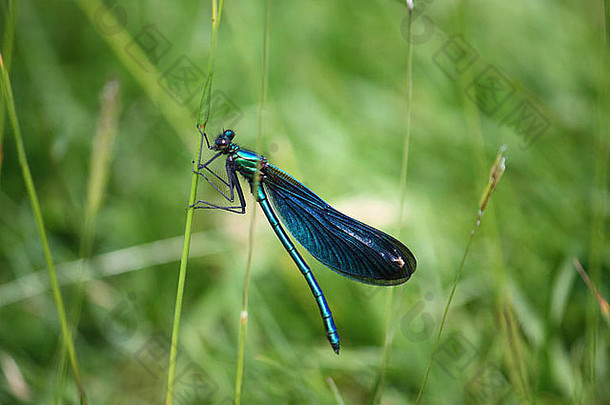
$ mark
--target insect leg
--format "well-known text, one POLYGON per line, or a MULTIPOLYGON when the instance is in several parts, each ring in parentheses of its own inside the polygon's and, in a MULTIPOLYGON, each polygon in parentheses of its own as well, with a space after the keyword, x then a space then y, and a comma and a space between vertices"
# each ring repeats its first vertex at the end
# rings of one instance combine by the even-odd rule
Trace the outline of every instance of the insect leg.
POLYGON ((202 169, 205 169, 224 184, 231 189, 231 193, 233 191, 230 183, 231 181, 231 176, 228 170, 234 170, 227 167, 227 177, 229 180, 229 182, 226 181, 221 177, 209 168, 208 165, 220 156, 223 152, 219 152, 210 159, 206 163, 198 165, 198 170, 195 170, 194 172, 202 177, 219 193, 226 199, 231 202, 233 202, 233 197, 228 195, 218 187, 215 183, 210 180, 204 172, 198 171, 202 169))
POLYGON ((217 187, 202 173, 198 173, 203 177, 226 199, 230 202, 234 202, 235 198, 235 192, 236 190, 239 202, 239 205, 229 206, 220 206, 204 200, 200 200, 190 207, 197 209, 218 209, 240 214, 244 214, 246 205, 245 198, 234 168, 230 161, 227 161, 226 169, 229 182, 227 184, 231 193, 227 195, 217 187))

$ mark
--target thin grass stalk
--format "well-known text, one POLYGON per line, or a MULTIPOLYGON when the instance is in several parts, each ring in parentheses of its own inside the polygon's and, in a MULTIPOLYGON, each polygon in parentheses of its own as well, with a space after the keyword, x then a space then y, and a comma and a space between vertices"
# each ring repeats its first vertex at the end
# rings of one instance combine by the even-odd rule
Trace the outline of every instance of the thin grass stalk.
MULTIPOLYGON (((184 245, 180 264, 176 298, 170 350, 167 388, 165 404, 170 405, 173 403, 173 398, 175 379, 177 354, 180 323, 187 267, 189 255, 194 213, 194 205, 196 201, 198 180, 197 167, 199 160, 194 160, 191 187, 186 218, 184 245)), ((214 66, 214 52, 216 44, 215 40, 219 26, 224 0, 220 0, 218 8, 216 0, 212 0, 212 41, 210 45, 210 54, 209 58, 207 79, 203 91, 202 100, 208 87, 211 89, 214 66)), ((207 109, 208 113, 203 122, 197 122, 199 128, 204 132, 209 116, 211 98, 207 97, 207 107, 202 104, 200 110, 207 109)), ((201 156, 203 145, 200 141, 197 156, 201 156)))
POLYGON ((238 347, 235 382, 235 404, 240 405, 242 400, 243 386, 243 380, 245 365, 245 348, 248 314, 248 302, 251 274, 251 267, 253 256, 253 242, 254 236, 256 211, 253 209, 249 230, 249 236, 248 249, 242 296, 242 305, 240 315, 240 323, 238 341, 238 347))
POLYGON ((598 303, 600 310, 600 312, 604 317, 608 325, 610 326, 610 305, 599 292, 596 285, 591 281, 587 273, 584 269, 577 257, 573 258, 573 263, 575 267, 579 273, 581 277, 589 289, 592 295, 598 303))
MULTIPOLYGON (((599 5, 601 9, 600 39, 599 43, 600 51, 600 62, 597 71, 600 84, 597 91, 597 129, 594 143, 595 167, 595 181, 591 201, 591 210, 592 214, 589 258, 589 270, 592 284, 599 284, 601 280, 602 251, 605 244, 604 219, 607 203, 606 199, 608 162, 608 125, 607 108, 610 91, 607 80, 607 74, 609 63, 610 28, 607 23, 610 16, 609 0, 602 0, 599 5)), ((590 299, 587 305, 586 328, 585 334, 586 340, 585 371, 585 402, 596 403, 596 386, 597 354, 599 322, 599 313, 596 308, 597 304, 595 299, 590 299)))
POLYGON ((196 174, 193 173, 189 200, 186 218, 185 235, 182 255, 180 264, 176 298, 170 350, 168 377, 166 396, 165 404, 170 405, 173 403, 173 397, 178 343, 181 314, 186 276, 186 272, 188 261, 192 232, 192 228, 194 212, 193 206, 196 201, 198 179, 196 174))
POLYGON ((332 392, 335 399, 335 403, 338 405, 342 405, 346 404, 336 384, 332 378, 328 376, 326 380, 332 392))
MULTIPOLYGON (((7 0, 7 13, 5 17, 5 26, 4 37, 1 50, 5 58, 5 69, 10 72, 13 50, 14 40, 17 18, 17 4, 16 0, 7 0)), ((3 146, 5 117, 4 98, 0 97, 0 181, 1 183, 1 178, 3 163, 3 146)))
MULTIPOLYGON (((400 196, 399 211, 399 217, 397 235, 399 239, 402 228, 404 219, 404 209, 406 194, 406 184, 411 133, 412 97, 413 88, 412 71, 412 15, 414 6, 412 0, 407 0, 408 19, 407 26, 407 46, 408 50, 407 59, 407 95, 406 118, 406 126, 403 146, 403 150, 399 192, 400 196)), ((382 351, 382 356, 379 374, 374 387, 371 403, 374 404, 380 403, 385 381, 385 377, 388 359, 394 334, 394 322, 392 322, 392 314, 394 313, 395 301, 394 287, 390 287, 386 295, 384 331, 384 341, 382 351)), ((402 288, 398 291, 402 293, 402 288)))
MULTIPOLYGON (((85 212, 82 232, 79 245, 79 255, 80 261, 78 275, 70 306, 70 320, 73 328, 72 335, 78 328, 85 286, 85 271, 89 266, 95 232, 95 226, 99 212, 105 193, 114 142, 117 132, 119 83, 117 79, 111 79, 105 84, 100 97, 100 110, 97 127, 93 139, 90 161, 89 174, 87 185, 87 192, 85 200, 85 212)), ((64 390, 62 385, 65 381, 67 354, 66 350, 62 348, 59 364, 56 392, 59 396, 55 402, 62 403, 61 396, 64 390)))
MULTIPOLYGON (((86 281, 107 279, 120 275, 139 271, 156 266, 174 263, 179 263, 182 254, 183 236, 177 236, 157 240, 152 242, 139 244, 92 256, 90 260, 92 266, 86 269, 84 277, 86 281), (130 261, 125 261, 124 257, 129 257, 130 261)), ((47 271, 45 267, 0 285, 0 309, 14 303, 23 301, 41 294, 45 293, 51 289, 50 285, 42 285, 47 276, 47 271), (29 286, 27 290, 21 289, 25 285, 29 286)), ((196 248, 190 251, 190 258, 201 258, 227 251, 227 247, 214 238, 215 232, 193 232, 192 241, 196 248), (203 246, 204 242, 209 244, 203 246)), ((71 286, 77 282, 81 264, 81 259, 59 264, 56 271, 64 276, 59 281, 60 287, 71 286)))
POLYGON ((507 302, 502 309, 499 315, 501 327, 504 335, 507 339, 508 352, 512 354, 508 358, 512 380, 517 382, 520 390, 520 402, 527 403, 532 403, 531 394, 527 377, 527 371, 523 360, 517 323, 515 320, 514 312, 509 301, 507 302))
POLYGON ((516 364, 512 366, 520 372, 518 376, 521 387, 522 395, 525 403, 533 403, 532 395, 529 386, 526 364, 524 362, 521 348, 519 330, 518 324, 516 320, 514 311, 510 302, 508 302, 505 307, 505 315, 509 332, 508 334, 511 338, 511 347, 514 355, 512 358, 516 364))
POLYGON ((1 79, 5 103, 15 138, 19 162, 21 167, 25 184, 30 200, 39 232, 46 262, 52 287, 53 295, 60 322, 62 334, 62 338, 68 354, 73 373, 74 380, 78 389, 81 403, 86 404, 87 400, 81 378, 72 338, 65 311, 63 300, 59 286, 52 256, 35 187, 27 159, 25 148, 16 112, 13 95, 10 84, 10 80, 8 72, 5 67, 1 52, 0 55, 0 63, 1 79))
POLYGON ((118 129, 119 104, 118 100, 120 87, 118 79, 111 79, 105 84, 100 97, 100 110, 97 127, 93 142, 90 160, 90 167, 85 204, 85 211, 83 235, 80 242, 79 251, 81 258, 89 258, 92 251, 96 223, 101 206, 104 199, 113 153, 114 144, 118 129))
POLYGON ((603 20, 604 36, 604 46, 606 46, 606 51, 608 51, 607 47, 610 45, 610 24, 607 23, 610 19, 610 0, 602 0, 602 8, 603 12, 602 16, 603 20))
POLYGON ((444 309, 442 319, 432 352, 430 356, 426 371, 416 400, 416 404, 420 403, 424 391, 428 380, 434 358, 439 347, 442 334, 450 307, 454 296, 471 246, 481 222, 485 209, 505 170, 505 158, 503 155, 506 147, 502 145, 491 168, 488 182, 480 200, 479 207, 473 228, 468 239, 466 246, 460 265, 456 274, 452 288, 446 305, 444 309))
MULTIPOLYGON (((238 351, 235 384, 235 404, 240 405, 242 400, 243 390, 243 379, 245 367, 245 348, 247 328, 249 292, 251 279, 251 271, 254 248, 254 238, 256 219, 256 210, 253 210, 249 227, 248 249, 242 294, 242 306, 240 314, 240 325, 238 341, 238 351)), ((262 150, 262 143, 266 110, 266 103, 268 88, 269 58, 269 51, 271 8, 271 0, 266 0, 266 6, 263 37, 263 58, 261 92, 261 96, 258 113, 258 130, 256 146, 256 150, 262 150)), ((259 186, 259 170, 254 175, 253 189, 256 190, 259 186)))
MULTIPOLYGON (((610 17, 610 5, 608 0, 602 0, 599 5, 601 9, 600 36, 600 61, 597 74, 600 85, 597 89, 597 128, 594 142, 595 168, 595 178, 591 201, 591 211, 592 215, 588 266, 591 280, 593 284, 601 284, 601 273, 603 249, 605 245, 605 237, 604 217, 607 205, 607 178, 609 149, 608 144, 608 120, 607 113, 610 91, 607 76, 610 54, 610 29, 608 21, 610 17)), ((596 403, 596 381, 599 316, 596 299, 590 299, 587 306, 586 322, 585 393, 589 395, 583 401, 596 403)))
POLYGON ((215 47, 218 29, 223 9, 224 0, 220 0, 220 4, 216 4, 216 0, 212 0, 212 23, 211 44, 208 65, 208 73, 203 87, 197 123, 199 127, 204 129, 210 117, 211 109, 211 97, 215 59, 215 47))
MULTIPOLYGON (((487 213, 487 222, 489 227, 491 238, 495 243, 494 245, 488 244, 487 254, 490 261, 499 271, 493 273, 498 275, 495 280, 496 296, 496 309, 497 313, 512 312, 511 298, 508 291, 508 276, 506 268, 506 264, 500 244, 500 233, 498 229, 497 221, 493 208, 487 213)), ((461 91, 461 96, 467 128, 471 143, 473 159, 476 163, 475 169, 479 172, 486 171, 485 142, 481 126, 480 114, 477 105, 470 100, 465 91, 461 91)), ((526 377, 520 373, 526 369, 524 361, 521 357, 514 358, 515 353, 507 349, 504 353, 507 364, 510 369, 511 383, 521 386, 520 381, 527 381, 526 377)), ((466 35, 469 25, 466 19, 468 12, 469 3, 463 0, 459 2, 458 15, 459 32, 466 35)), ((468 69, 458 76, 459 88, 464 89, 475 79, 473 69, 468 69)), ((501 329, 503 339, 508 348, 511 344, 520 345, 520 338, 513 341, 506 328, 501 329)), ((513 313, 510 319, 515 319, 513 313)))
MULTIPOLYGON (((601 282, 601 272, 602 252, 605 236, 603 218, 606 204, 607 164, 608 157, 607 134, 608 129, 607 106, 609 93, 606 75, 608 64, 608 48, 610 33, 608 25, 608 16, 610 12, 607 0, 603 0, 599 6, 602 10, 601 17, 600 64, 598 68, 598 77, 602 85, 598 86, 597 103, 598 117, 596 134, 594 144, 595 166, 595 179, 592 197, 592 214, 590 244, 588 263, 592 283, 597 284, 601 282)), ((596 378, 599 317, 596 307, 595 300, 589 300, 586 313, 586 346, 584 370, 585 378, 585 401, 595 403, 596 399, 596 378)))
POLYGON ((394 288, 391 286, 386 294, 386 300, 384 310, 385 317, 384 324, 384 340, 382 350, 382 355, 379 373, 373 389, 373 395, 371 400, 371 404, 376 404, 380 402, 385 382, 385 376, 391 342, 391 327, 392 321, 391 317, 393 312, 394 304, 394 288))
POLYGON ((532 403, 532 393, 528 383, 529 379, 527 375, 527 366, 522 354, 521 347, 523 343, 523 339, 517 322, 508 288, 508 279, 504 256, 500 247, 500 239, 497 222, 493 209, 488 213, 489 231, 492 240, 497 242, 492 246, 488 246, 488 255, 490 259, 499 270, 499 275, 496 279, 496 309, 499 315, 499 319, 503 320, 501 330, 504 343, 506 348, 503 354, 510 373, 511 383, 519 387, 521 391, 520 399, 525 403, 532 403))

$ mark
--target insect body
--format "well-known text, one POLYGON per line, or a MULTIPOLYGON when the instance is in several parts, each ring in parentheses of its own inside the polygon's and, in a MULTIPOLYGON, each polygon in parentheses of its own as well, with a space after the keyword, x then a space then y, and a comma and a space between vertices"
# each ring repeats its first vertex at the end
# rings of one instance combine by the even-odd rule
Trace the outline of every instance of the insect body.
POLYGON ((193 207, 197 209, 218 209, 241 214, 245 213, 246 202, 237 175, 242 175, 249 183, 253 194, 278 238, 305 278, 318 304, 328 339, 334 351, 338 354, 340 346, 339 339, 332 315, 323 293, 309 267, 297 250, 282 224, 289 230, 293 237, 319 261, 343 276, 367 284, 390 286, 406 282, 416 269, 416 259, 408 248, 395 238, 337 211, 301 183, 285 172, 269 163, 264 156, 243 148, 233 142, 235 131, 225 130, 210 146, 207 136, 202 132, 202 144, 204 138, 209 149, 217 152, 211 159, 202 164, 200 155, 197 173, 209 182, 232 205, 222 206, 203 200, 198 201, 193 207), (220 177, 209 168, 210 163, 221 156, 226 156, 226 168, 227 180, 220 177), (230 189, 227 194, 209 179, 210 174, 230 189))

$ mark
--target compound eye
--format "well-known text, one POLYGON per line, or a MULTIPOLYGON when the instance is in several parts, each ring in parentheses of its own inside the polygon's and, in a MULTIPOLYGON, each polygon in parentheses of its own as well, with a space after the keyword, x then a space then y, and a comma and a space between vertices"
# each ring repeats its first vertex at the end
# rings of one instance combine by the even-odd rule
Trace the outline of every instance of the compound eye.
POLYGON ((224 131, 224 135, 225 135, 231 140, 235 137, 235 133, 234 131, 229 129, 224 131))

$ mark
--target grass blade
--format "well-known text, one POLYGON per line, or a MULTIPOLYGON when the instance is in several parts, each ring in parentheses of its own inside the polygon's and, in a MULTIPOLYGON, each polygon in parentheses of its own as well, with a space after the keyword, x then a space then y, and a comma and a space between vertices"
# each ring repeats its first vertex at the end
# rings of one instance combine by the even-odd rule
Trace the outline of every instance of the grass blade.
MULTIPOLYGON (((10 71, 13 50, 15 31, 17 19, 17 4, 16 0, 8 0, 7 5, 7 13, 5 17, 5 24, 4 39, 2 45, 2 49, 5 59, 5 67, 7 71, 10 71)), ((4 99, 0 97, 0 182, 1 178, 3 159, 3 146, 5 117, 4 99)))
MULTIPOLYGON (((403 223, 406 185, 411 129, 412 95, 413 90, 412 69, 412 17, 414 5, 412 0, 406 0, 407 4, 408 16, 407 47, 408 47, 407 66, 407 96, 406 119, 406 130, 404 140, 400 182, 400 192, 399 217, 397 235, 399 238, 403 223)), ((395 304, 394 287, 391 287, 387 292, 385 309, 384 340, 382 351, 382 356, 379 374, 373 389, 372 404, 380 403, 384 385, 388 358, 393 338, 393 327, 392 316, 395 304)))
MULTIPOLYGON (((78 329, 80 314, 85 286, 85 270, 89 268, 98 213, 104 197, 114 142, 117 132, 119 83, 117 79, 112 79, 107 82, 102 91, 100 98, 100 113, 91 151, 89 177, 87 185, 87 191, 85 203, 85 213, 79 249, 79 255, 80 259, 78 277, 70 306, 70 318, 73 328, 78 329)), ((67 354, 64 348, 59 364, 59 374, 56 392, 60 395, 63 391, 64 376, 66 371, 66 358, 67 354)), ((55 401, 61 403, 61 396, 55 401)))
MULTIPOLYGON (((492 243, 487 245, 487 255, 490 261, 498 270, 494 286, 496 290, 496 311, 510 322, 514 319, 512 299, 508 292, 508 279, 506 261, 503 255, 497 219, 493 209, 489 211, 487 217, 492 243)), ((485 140, 483 136, 482 123, 479 108, 470 98, 466 91, 461 91, 461 96, 466 126, 471 143, 474 166, 475 171, 480 172, 486 170, 485 140)), ((510 335, 511 327, 504 327, 500 329, 507 349, 505 356, 513 384, 522 388, 523 395, 528 397, 530 389, 522 383, 528 380, 522 371, 527 368, 521 356, 514 356, 514 352, 510 351, 511 346, 520 346, 520 340, 516 335, 510 335)), ((466 37, 471 25, 468 19, 470 3, 461 0, 458 4, 458 31, 466 37)), ((463 89, 475 80, 475 73, 471 68, 458 75, 459 88, 463 89)), ((515 324, 512 329, 516 329, 515 324)), ((517 353, 522 352, 517 349, 517 353)))
MULTIPOLYGON (((243 377, 245 365, 245 345, 247 328, 248 312, 249 289, 250 285, 252 260, 254 248, 254 235, 256 220, 256 210, 253 210, 249 230, 248 249, 242 296, 242 308, 240 314, 240 325, 238 343, 238 352, 235 385, 235 404, 240 405, 242 400, 243 386, 243 377)), ((263 67, 261 95, 258 114, 258 131, 256 147, 260 151, 262 147, 262 137, 266 112, 266 103, 268 84, 269 43, 270 29, 271 1, 267 0, 264 26, 263 41, 263 67)), ((258 186, 259 180, 257 171, 254 178, 254 190, 258 186)))
POLYGON ((326 381, 330 387, 334 397, 337 405, 343 405, 346 403, 345 402, 336 384, 332 378, 331 377, 327 377, 326 381))
MULTIPOLYGON (((182 254, 183 236, 176 236, 136 245, 96 255, 90 258, 90 265, 85 268, 85 272, 81 275, 81 259, 57 264, 57 271, 60 276, 58 282, 61 287, 75 284, 81 281, 93 281, 142 270, 158 265, 179 262, 182 254)), ((50 286, 44 284, 47 272, 46 268, 30 273, 6 283, 0 285, 0 308, 28 299, 47 292, 50 286), (22 286, 29 286, 25 290, 22 286)), ((193 234, 191 238, 195 248, 190 250, 190 258, 200 258, 227 251, 226 246, 222 246, 215 238, 212 232, 199 232, 193 234)))
POLYGON ((505 170, 505 158, 503 155, 506 147, 502 145, 492 166, 490 172, 489 180, 480 200, 478 212, 459 267, 455 277, 453 285, 446 305, 444 310, 440 327, 438 332, 433 350, 431 354, 420 390, 416 399, 416 403, 419 404, 423 395, 435 355, 439 347, 440 341, 447 317, 449 309, 456 291, 466 260, 468 253, 480 224, 483 215, 490 198, 497 186, 505 170))
MULTIPOLYGON (((590 248, 588 260, 588 266, 591 280, 593 284, 601 284, 603 253, 605 243, 605 227, 604 220, 607 204, 608 167, 607 163, 610 152, 608 145, 608 100, 610 89, 606 80, 609 63, 610 28, 608 21, 610 14, 609 0, 601 0, 601 40, 598 45, 599 51, 604 57, 600 59, 600 63, 597 69, 597 74, 602 85, 597 87, 597 124, 595 140, 595 181, 592 194, 590 248)), ((585 401, 593 403, 597 402, 597 365, 599 317, 595 300, 590 300, 587 307, 586 316, 586 336, 585 381, 585 401)))
POLYGON ((573 263, 580 275, 583 280, 586 284, 594 298, 596 299, 599 305, 601 313, 604 317, 607 323, 610 325, 610 304, 603 297, 599 292, 595 284, 590 279, 587 273, 578 259, 574 257, 573 263))
MULTIPOLYGON (((173 403, 173 395, 175 380, 176 365, 180 323, 181 316, 187 265, 189 256, 194 210, 193 206, 196 201, 198 180, 197 169, 198 160, 194 160, 190 194, 186 219, 184 243, 182 256, 180 264, 177 290, 171 341, 169 363, 168 378, 165 404, 170 405, 173 403)), ((205 85, 203 91, 202 100, 204 100, 207 88, 211 92, 214 63, 214 53, 216 42, 216 37, 219 26, 224 0, 220 0, 218 8, 216 0, 212 0, 212 35, 208 68, 208 73, 205 85)), ((197 125, 204 131, 209 117, 209 104, 212 100, 208 97, 206 102, 208 103, 208 117, 202 122, 197 125)), ((201 141, 197 155, 201 157, 201 151, 203 144, 201 141)))
POLYGON ((17 148, 18 157, 27 191, 29 196, 32 207, 39 232, 46 262, 52 287, 54 299, 60 321, 62 334, 62 339, 67 351, 72 369, 74 379, 79 391, 80 399, 81 403, 87 403, 86 395, 81 381, 80 372, 71 335, 66 316, 65 309, 57 278, 38 198, 29 166, 25 149, 16 113, 12 91, 10 85, 10 79, 2 58, 2 54, 0 54, 0 72, 4 98, 14 135, 17 148))
POLYGON ((110 79, 104 87, 100 99, 101 103, 98 126, 93 141, 92 151, 90 159, 90 169, 85 207, 85 213, 84 230, 79 249, 81 258, 90 256, 93 242, 95 226, 100 208, 105 194, 114 143, 118 130, 118 100, 120 85, 117 79, 110 79))
POLYGON ((31 389, 23 375, 19 366, 15 360, 10 354, 0 351, 0 370, 5 374, 8 391, 12 395, 22 403, 32 403, 32 393, 31 389))
POLYGON ((520 389, 520 398, 526 403, 532 403, 531 394, 529 387, 527 375, 527 370, 523 358, 521 347, 521 337, 519 336, 518 325, 515 319, 514 311, 509 300, 507 301, 501 309, 500 317, 502 330, 505 337, 508 349, 506 352, 512 354, 507 356, 509 361, 512 380, 516 382, 520 389))
POLYGON ((165 404, 170 405, 173 403, 173 395, 178 343, 181 313, 186 275, 192 231, 192 227, 194 211, 192 207, 196 202, 197 184, 198 182, 197 175, 193 172, 191 187, 191 191, 189 199, 189 207, 187 211, 183 251, 179 270, 179 274, 172 332, 169 364, 167 390, 165 404))

